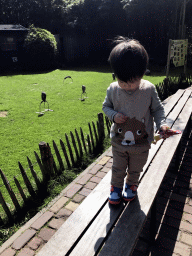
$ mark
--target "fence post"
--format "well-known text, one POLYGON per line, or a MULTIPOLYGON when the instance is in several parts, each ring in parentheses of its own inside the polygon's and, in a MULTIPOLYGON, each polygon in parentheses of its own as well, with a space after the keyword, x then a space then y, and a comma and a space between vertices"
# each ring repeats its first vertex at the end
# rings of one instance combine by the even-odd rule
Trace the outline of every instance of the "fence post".
POLYGON ((0 202, 3 208, 6 213, 9 220, 9 221, 13 221, 13 217, 10 210, 9 209, 5 201, 1 192, 0 190, 0 202))
POLYGON ((0 168, 0 173, 4 184, 8 192, 15 207, 18 212, 19 210, 20 212, 21 208, 17 199, 14 192, 13 191, 8 180, 1 169, 0 168))
POLYGON ((18 162, 21 173, 26 186, 28 190, 30 195, 34 198, 36 197, 36 194, 33 188, 31 183, 30 182, 28 177, 23 167, 20 162, 18 162))
POLYGON ((45 173, 45 178, 46 180, 50 178, 50 176, 53 171, 53 165, 52 156, 50 150, 51 149, 47 146, 46 142, 40 142, 39 145, 40 152, 41 156, 41 158, 43 165, 45 173))
POLYGON ((53 145, 57 158, 59 162, 60 167, 59 172, 59 173, 63 173, 61 172, 65 169, 64 166, 62 159, 57 146, 54 140, 53 141, 53 145))
POLYGON ((60 144, 63 151, 63 153, 65 157, 66 162, 69 170, 70 168, 71 170, 71 165, 69 160, 65 146, 62 140, 60 138, 60 144))
POLYGON ((42 189, 41 188, 41 185, 36 173, 34 169, 33 170, 33 166, 28 156, 27 158, 28 164, 32 174, 37 186, 38 190, 42 189))
POLYGON ((14 180, 17 187, 23 200, 26 205, 27 203, 27 199, 21 186, 19 182, 15 176, 14 179, 14 180))
POLYGON ((99 132, 98 130, 99 134, 99 138, 100 142, 104 139, 105 135, 104 130, 104 124, 103 113, 98 113, 98 120, 99 126, 98 124, 99 132))

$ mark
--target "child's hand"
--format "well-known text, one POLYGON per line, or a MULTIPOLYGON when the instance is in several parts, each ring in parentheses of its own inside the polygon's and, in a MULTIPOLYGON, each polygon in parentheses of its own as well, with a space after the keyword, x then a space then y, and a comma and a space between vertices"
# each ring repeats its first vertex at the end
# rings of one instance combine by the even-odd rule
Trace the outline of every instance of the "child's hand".
POLYGON ((114 122, 117 123, 124 123, 127 119, 128 117, 121 113, 117 113, 114 117, 114 122))
POLYGON ((169 128, 167 125, 162 125, 164 126, 161 126, 160 130, 162 138, 165 139, 169 137, 169 136, 170 135, 166 134, 166 131, 170 130, 170 126, 169 128))

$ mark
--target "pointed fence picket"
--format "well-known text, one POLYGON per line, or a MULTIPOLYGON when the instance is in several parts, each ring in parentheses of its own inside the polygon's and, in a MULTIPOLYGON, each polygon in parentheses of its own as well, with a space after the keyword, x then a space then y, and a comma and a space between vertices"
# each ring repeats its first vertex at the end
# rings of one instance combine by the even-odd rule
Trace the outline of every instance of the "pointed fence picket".
MULTIPOLYGON (((43 189, 51 178, 51 177, 60 175, 62 171, 70 169, 86 154, 93 154, 99 144, 100 145, 102 143, 105 136, 105 127, 108 134, 109 134, 111 122, 106 116, 104 125, 104 118, 102 113, 98 113, 98 120, 96 126, 94 122, 88 123, 89 133, 90 134, 86 134, 86 141, 82 128, 80 128, 80 134, 75 128, 75 133, 70 132, 70 140, 66 133, 65 136, 66 144, 60 138, 60 150, 53 139, 53 148, 54 152, 52 155, 51 149, 48 143, 44 142, 39 143, 40 156, 34 150, 34 154, 37 162, 33 165, 31 161, 27 156, 27 160, 30 172, 34 180, 34 184, 28 176, 29 174, 27 170, 25 170, 20 162, 18 162, 20 172, 25 184, 26 188, 24 189, 17 178, 13 176, 14 185, 18 189, 18 193, 14 193, 11 187, 10 183, 1 169, 0 170, 0 174, 4 185, 12 201, 14 206, 14 210, 10 210, 10 206, 5 200, 0 190, 0 203, 4 211, 2 215, 7 217, 8 222, 12 222, 14 219, 14 211, 21 213, 21 206, 18 201, 17 196, 23 200, 22 205, 27 205, 28 197, 24 191, 28 191, 29 196, 34 199, 42 195, 43 189), (36 163, 42 174, 42 179, 38 177, 34 167, 36 163), (55 158, 58 163, 58 167, 55 161, 55 158)), ((4 222, 0 214, 0 225, 4 222)))

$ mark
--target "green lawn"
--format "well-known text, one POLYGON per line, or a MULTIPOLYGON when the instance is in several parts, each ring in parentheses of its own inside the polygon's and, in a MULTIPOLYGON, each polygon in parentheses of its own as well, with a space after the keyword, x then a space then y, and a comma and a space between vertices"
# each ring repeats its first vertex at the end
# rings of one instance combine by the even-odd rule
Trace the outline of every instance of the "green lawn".
MULTIPOLYGON (((38 145, 41 140, 49 143, 51 147, 54 139, 58 146, 61 138, 65 143, 65 132, 69 135, 70 131, 79 130, 81 126, 85 134, 88 133, 88 122, 97 121, 97 113, 102 112, 102 103, 105 97, 107 88, 112 81, 112 74, 108 71, 90 71, 86 70, 56 70, 51 72, 40 74, 1 76, 0 79, 1 94, 0 105, 0 112, 7 111, 7 117, 0 117, 0 136, 1 140, 0 147, 0 168, 6 175, 14 191, 18 193, 12 177, 16 176, 23 185, 22 178, 19 171, 18 164, 19 160, 24 168, 28 168, 27 161, 27 155, 34 164, 36 161, 34 151, 39 152, 38 145), (41 103, 41 92, 47 93, 47 99, 49 106, 53 111, 46 112, 43 116, 38 116, 40 101, 41 103), (84 101, 80 100, 82 91, 81 86, 85 85, 88 98, 84 101), (63 79, 67 76, 71 76, 73 80, 69 79, 63 79)), ((156 85, 163 80, 165 76, 156 76, 143 77, 156 85)), ((13 205, 0 179, 0 189, 4 196, 11 209, 13 205)), ((41 175, 37 165, 34 168, 40 177, 41 175)), ((44 105, 42 102, 40 110, 44 110, 44 105)), ((0 208, 0 213, 3 213, 2 208, 0 208)), ((46 102, 45 108, 48 108, 46 102)), ((31 180, 33 179, 29 173, 31 180)))

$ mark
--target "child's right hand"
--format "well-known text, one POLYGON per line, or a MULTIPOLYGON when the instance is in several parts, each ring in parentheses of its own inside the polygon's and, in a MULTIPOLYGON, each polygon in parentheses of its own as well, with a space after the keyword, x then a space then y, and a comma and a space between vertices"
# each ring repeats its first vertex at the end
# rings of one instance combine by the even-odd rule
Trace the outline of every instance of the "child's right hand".
POLYGON ((117 123, 124 123, 127 119, 128 117, 121 113, 117 113, 114 117, 114 122, 117 123))

